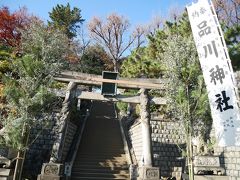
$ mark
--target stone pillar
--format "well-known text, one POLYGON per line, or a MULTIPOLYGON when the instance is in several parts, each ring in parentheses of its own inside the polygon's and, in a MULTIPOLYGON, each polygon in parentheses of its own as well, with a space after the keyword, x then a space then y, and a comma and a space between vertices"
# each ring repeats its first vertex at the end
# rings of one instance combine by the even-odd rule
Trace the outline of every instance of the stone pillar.
POLYGON ((62 158, 62 151, 64 147, 64 140, 67 126, 67 122, 70 118, 71 110, 71 104, 76 95, 75 92, 77 85, 75 82, 70 82, 68 85, 66 93, 65 99, 63 102, 62 108, 60 113, 61 117, 60 118, 57 122, 57 130, 56 128, 57 133, 57 137, 53 145, 53 147, 51 155, 50 162, 56 163, 60 163, 65 160, 63 159, 62 158))
POLYGON ((41 174, 39 175, 38 176, 37 180, 62 180, 66 179, 64 177, 64 168, 63 164, 55 163, 44 163, 42 167, 41 174))
POLYGON ((141 180, 159 180, 160 176, 158 167, 152 167, 152 153, 151 148, 152 146, 151 141, 150 120, 149 104, 148 91, 145 89, 141 89, 140 92, 140 113, 142 130, 143 148, 143 154, 142 165, 138 170, 139 177, 136 179, 141 180))
POLYGON ((151 167, 152 165, 152 161, 151 144, 151 138, 150 125, 150 121, 149 104, 148 93, 146 89, 141 89, 140 92, 141 92, 140 97, 140 113, 142 130, 143 146, 143 166, 146 166, 151 167))

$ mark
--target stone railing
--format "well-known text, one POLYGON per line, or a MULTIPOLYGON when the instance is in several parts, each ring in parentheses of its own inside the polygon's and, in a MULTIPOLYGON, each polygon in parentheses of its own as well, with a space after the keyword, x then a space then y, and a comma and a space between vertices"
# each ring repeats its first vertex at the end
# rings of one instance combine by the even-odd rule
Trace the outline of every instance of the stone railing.
POLYGON ((65 160, 66 156, 66 154, 70 148, 71 142, 75 133, 77 128, 74 124, 70 122, 73 109, 74 109, 76 93, 76 87, 77 87, 76 83, 70 82, 67 88, 65 99, 63 102, 62 109, 60 113, 60 117, 58 121, 57 122, 56 130, 55 131, 57 135, 56 139, 54 143, 50 161, 56 163, 61 163, 65 160))
POLYGON ((54 130, 56 136, 55 140, 53 144, 53 147, 49 163, 45 163, 43 164, 41 173, 38 177, 39 180, 42 180, 50 178, 60 178, 64 176, 64 166, 63 164, 65 161, 73 140, 75 134, 77 129, 77 126, 72 122, 73 114, 74 110, 77 108, 77 104, 76 93, 77 87, 76 83, 70 82, 68 85, 65 98, 63 102, 61 111, 54 130))
POLYGON ((71 173, 73 164, 77 155, 78 149, 81 142, 82 137, 85 127, 87 120, 90 114, 92 107, 92 103, 84 112, 84 116, 83 114, 80 119, 81 123, 81 124, 78 128, 74 138, 74 141, 72 142, 71 149, 68 153, 69 153, 69 155, 65 163, 65 171, 66 179, 71 179, 71 173))
POLYGON ((136 164, 141 164, 142 154, 142 141, 141 126, 140 122, 137 122, 129 128, 128 135, 131 146, 131 150, 135 157, 136 164))

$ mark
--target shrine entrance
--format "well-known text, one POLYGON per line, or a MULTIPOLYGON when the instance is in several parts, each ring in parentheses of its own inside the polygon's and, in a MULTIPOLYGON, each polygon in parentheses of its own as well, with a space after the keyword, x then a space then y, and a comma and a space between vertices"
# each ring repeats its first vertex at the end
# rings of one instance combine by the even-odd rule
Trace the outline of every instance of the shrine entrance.
MULTIPOLYGON (((108 166, 110 162, 112 170, 120 165, 123 173, 126 165, 132 167, 133 162, 124 131, 120 122, 113 119, 118 120, 116 117, 113 117, 114 112, 110 112, 114 106, 114 102, 124 102, 130 104, 140 104, 140 118, 142 130, 142 153, 143 163, 139 169, 142 179, 151 178, 155 177, 159 179, 159 168, 154 168, 153 166, 151 149, 152 145, 150 126, 149 104, 163 105, 166 104, 166 99, 158 97, 153 97, 149 96, 148 91, 152 89, 164 90, 164 82, 159 79, 130 78, 106 79, 101 76, 67 71, 69 72, 63 72, 54 79, 61 82, 69 82, 67 92, 56 94, 59 96, 65 97, 65 103, 71 97, 78 99, 78 107, 82 100, 100 101, 108 104, 94 102, 92 112, 90 110, 89 118, 89 122, 86 123, 86 132, 81 135, 82 143, 86 145, 74 150, 75 158, 65 169, 65 173, 70 177, 81 177, 87 175, 93 177, 94 175, 99 176, 101 175, 89 171, 99 171, 99 165, 104 166, 106 172, 110 171, 108 166), (106 83, 116 84, 118 89, 138 89, 138 95, 122 95, 124 94, 103 95, 99 93, 85 90, 78 88, 78 85, 82 85, 90 87, 99 87, 106 83), (117 155, 111 158, 115 160, 109 162, 110 149, 117 155), (78 170, 83 165, 78 163, 78 159, 81 163, 85 162, 84 166, 88 166, 88 170, 78 170), (119 134, 118 136, 112 127, 117 127, 116 122, 119 124, 119 134), (126 162, 122 159, 123 154, 127 154, 127 164, 124 165, 120 163, 126 162), (103 117, 96 116, 101 108, 104 108, 101 113, 103 117), (111 144, 104 141, 108 139, 117 149, 111 148, 111 144), (107 131, 111 131, 114 138, 108 137, 107 131), (120 151, 120 144, 123 144, 124 153, 120 151), (99 162, 96 160, 102 158, 106 158, 104 162, 99 162), (93 162, 98 164, 98 166, 89 167, 93 162), (101 135, 107 139, 96 140, 101 135), (93 151, 96 151, 92 156, 86 155, 93 151), (105 152, 100 155, 96 152, 101 150, 105 152), (110 129, 102 130, 108 126, 110 129), (91 157, 95 158, 90 162, 91 157), (94 137, 90 135, 96 133, 94 137), (110 114, 104 115, 109 111, 110 114), (113 121, 109 121, 107 118, 111 119, 113 121)), ((52 159, 52 163, 63 163, 64 159, 61 152, 64 148, 64 143, 61 139, 67 139, 59 136, 58 143, 54 152, 54 158, 52 159)), ((122 177, 121 174, 107 173, 111 178, 115 177, 122 177)), ((126 179, 130 179, 125 172, 126 179)), ((129 172, 130 176, 132 176, 133 172, 129 172)))

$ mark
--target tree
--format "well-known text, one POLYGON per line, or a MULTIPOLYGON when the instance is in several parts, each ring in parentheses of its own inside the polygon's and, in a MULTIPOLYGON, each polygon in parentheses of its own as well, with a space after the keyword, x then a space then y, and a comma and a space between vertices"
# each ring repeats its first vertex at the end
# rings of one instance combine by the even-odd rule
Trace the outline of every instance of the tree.
POLYGON ((75 7, 71 10, 70 5, 68 2, 66 6, 62 5, 58 5, 52 9, 52 12, 49 12, 49 15, 51 19, 51 21, 48 21, 49 25, 59 29, 65 33, 68 37, 70 39, 72 39, 74 37, 76 37, 76 32, 79 27, 80 29, 80 25, 83 23, 84 19, 82 19, 81 12, 81 10, 75 7))
POLYGON ((216 12, 221 23, 226 25, 228 27, 235 26, 240 24, 240 1, 238 0, 213 0, 213 3, 216 10, 216 12))
POLYGON ((11 66, 13 58, 12 58, 10 53, 9 50, 3 47, 0 47, 0 83, 2 83, 2 78, 3 74, 8 73, 6 72, 11 72, 11 66))
POLYGON ((240 34, 240 26, 236 24, 236 25, 233 26, 224 30, 224 36, 228 49, 229 54, 233 68, 234 71, 240 70, 240 65, 239 61, 240 57, 240 38, 239 40, 240 34))
POLYGON ((11 14, 8 8, 9 7, 2 7, 0 10, 0 44, 3 45, 11 47, 19 48, 19 46, 21 38, 21 34, 20 30, 23 29, 24 29, 29 25, 31 17, 28 15, 27 14, 27 10, 24 8, 19 9, 19 10, 12 13, 11 14))
POLYGON ((23 55, 29 55, 33 56, 34 59, 39 59, 52 66, 48 68, 53 72, 49 73, 51 72, 46 73, 46 75, 51 75, 54 73, 58 73, 60 66, 61 68, 67 63, 66 58, 67 54, 69 51, 68 40, 67 36, 57 29, 52 29, 52 28, 45 25, 42 21, 37 20, 32 22, 30 26, 27 30, 23 31, 21 47, 22 45, 23 55))
POLYGON ((171 110, 172 116, 176 119, 180 120, 183 124, 183 131, 185 135, 186 145, 187 159, 190 179, 193 179, 193 166, 192 137, 197 136, 199 132, 201 136, 206 136, 206 129, 207 125, 206 122, 210 120, 210 115, 209 108, 208 99, 202 75, 197 54, 194 43, 192 37, 185 37, 174 35, 172 35, 167 38, 168 44, 164 46, 163 61, 165 65, 166 69, 166 75, 169 80, 168 83, 168 89, 167 93, 169 97, 169 101, 168 103, 171 110))
POLYGON ((121 67, 121 76, 125 77, 134 78, 138 78, 142 77, 149 78, 157 78, 161 77, 163 69, 161 66, 161 64, 157 59, 153 59, 149 56, 148 52, 148 48, 138 48, 137 50, 133 51, 129 57, 124 61, 121 67))
POLYGON ((113 69, 110 58, 103 48, 99 45, 94 45, 86 48, 82 56, 81 55, 80 65, 81 71, 85 73, 96 74, 102 75, 102 71, 107 70, 109 71, 113 69))
POLYGON ((238 0, 214 0, 213 2, 222 28, 223 30, 225 40, 228 48, 229 54, 232 64, 234 70, 240 70, 240 65, 239 61, 240 57, 240 38, 239 40, 240 32, 240 1, 238 0))
POLYGON ((147 47, 148 51, 148 59, 155 59, 155 60, 163 70, 163 76, 167 81, 167 87, 166 94, 168 98, 168 110, 167 115, 173 120, 177 120, 182 122, 184 134, 185 134, 186 149, 189 172, 189 179, 193 179, 193 173, 192 162, 193 158, 192 145, 192 137, 196 136, 198 132, 205 138, 208 133, 207 122, 211 122, 207 94, 204 83, 198 58, 197 53, 191 33, 191 30, 188 18, 186 12, 180 17, 171 22, 166 21, 163 27, 155 33, 149 34, 149 43, 147 47))
MULTIPOLYGON (((65 53, 68 47, 68 40, 66 36, 59 31, 55 31, 51 28, 47 28, 41 21, 36 21, 31 23, 28 29, 22 32, 22 43, 23 53, 22 57, 17 59, 13 65, 14 69, 13 71, 17 73, 18 77, 16 78, 10 75, 5 77, 5 94, 9 111, 6 117, 1 117, 4 126, 1 132, 1 144, 8 147, 11 147, 18 150, 18 157, 16 165, 16 169, 22 166, 26 150, 29 144, 28 137, 31 130, 33 128, 40 122, 48 122, 50 119, 46 113, 50 111, 54 108, 54 97, 48 90, 53 81, 53 77, 63 65, 65 61, 65 53)), ((15 179, 21 179, 19 174, 15 174, 15 179)))
POLYGON ((105 50, 109 53, 112 60, 114 66, 114 70, 117 71, 119 70, 119 65, 122 58, 123 54, 134 42, 137 38, 139 36, 137 35, 142 36, 142 31, 135 31, 135 35, 128 35, 129 25, 130 27, 129 21, 124 17, 114 13, 112 14, 111 14, 106 18, 106 22, 103 22, 100 18, 96 17, 93 18, 88 25, 88 28, 92 37, 101 45, 103 46, 105 50))

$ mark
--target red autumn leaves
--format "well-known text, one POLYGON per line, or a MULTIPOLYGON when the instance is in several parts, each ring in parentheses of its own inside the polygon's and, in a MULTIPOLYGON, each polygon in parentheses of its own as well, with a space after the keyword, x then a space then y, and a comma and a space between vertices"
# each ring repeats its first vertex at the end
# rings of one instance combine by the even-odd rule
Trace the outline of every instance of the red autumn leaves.
POLYGON ((27 15, 26 10, 25 8, 22 8, 12 13, 9 11, 8 7, 3 7, 1 8, 0 9, 0 43, 6 46, 10 47, 14 47, 18 49, 20 44, 21 36, 21 30, 23 29, 29 24, 30 20, 30 16, 27 15))

